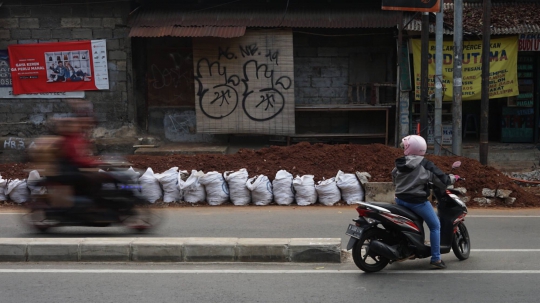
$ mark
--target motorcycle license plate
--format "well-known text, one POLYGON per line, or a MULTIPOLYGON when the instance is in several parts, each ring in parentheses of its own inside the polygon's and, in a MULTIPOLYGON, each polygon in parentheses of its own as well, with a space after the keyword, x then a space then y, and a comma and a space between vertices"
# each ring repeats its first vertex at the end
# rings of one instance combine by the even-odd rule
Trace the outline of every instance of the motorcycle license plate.
POLYGON ((357 239, 360 239, 361 236, 364 228, 351 224, 350 223, 347 229, 346 234, 347 235, 357 239))

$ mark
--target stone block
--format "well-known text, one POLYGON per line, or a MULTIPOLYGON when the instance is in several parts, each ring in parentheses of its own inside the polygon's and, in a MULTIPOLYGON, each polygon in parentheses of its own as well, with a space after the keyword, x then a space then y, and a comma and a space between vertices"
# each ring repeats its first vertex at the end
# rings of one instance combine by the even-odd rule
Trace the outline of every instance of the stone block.
POLYGON ((0 28, 9 29, 19 28, 19 18, 1 18, 0 16, 0 28))
POLYGON ((10 39, 10 31, 6 29, 0 29, 0 39, 2 40, 6 40, 10 39))
POLYGON ((121 28, 117 29, 114 29, 113 32, 113 38, 127 38, 129 33, 129 29, 125 28, 121 28))
POLYGON ((242 238, 244 239, 239 239, 236 248, 237 261, 246 262, 285 262, 289 261, 288 247, 289 239, 279 238, 242 238))
POLYGON ((83 240, 74 238, 36 238, 29 242, 27 250, 28 252, 28 261, 36 262, 41 261, 79 261, 79 244, 83 240))
POLYGON ((358 170, 355 174, 358 179, 363 187, 366 183, 368 183, 371 178, 371 175, 367 172, 358 172, 358 170))
POLYGON ((91 29, 73 29, 72 32, 72 38, 75 39, 91 39, 93 38, 92 31, 91 29))
POLYGON ((119 261, 121 262, 130 260, 130 245, 136 238, 88 238, 80 243, 80 261, 87 261, 91 262, 98 261, 119 261))
POLYGON ((93 29, 93 38, 96 39, 111 39, 113 36, 112 30, 110 29, 93 29))
POLYGON ((25 39, 23 40, 18 40, 18 44, 31 44, 38 43, 38 40, 36 39, 25 39))
POLYGON ((479 206, 489 205, 493 202, 492 201, 491 199, 483 198, 474 198, 473 201, 477 202, 479 206))
POLYGON ((102 27, 102 18, 81 18, 81 27, 90 28, 98 28, 102 27))
POLYGON ((116 50, 120 48, 119 42, 116 38, 115 40, 110 40, 106 41, 106 44, 107 50, 116 50))
POLYGON ((335 78, 330 78, 332 81, 331 87, 348 88, 348 78, 346 77, 333 77, 335 78))
POLYGON ((346 88, 319 88, 319 92, 318 96, 322 97, 337 98, 346 98, 348 92, 346 88))
POLYGON ((32 29, 32 38, 35 39, 51 39, 51 30, 49 29, 32 29))
POLYGON ((27 260, 27 246, 30 239, 18 238, 0 238, 0 262, 25 261, 27 260))
POLYGON ((455 190, 461 192, 459 193, 463 195, 467 193, 467 189, 463 187, 457 187, 459 188, 454 188, 455 190))
POLYGON ((12 29, 11 32, 11 39, 22 40, 27 39, 31 39, 31 30, 27 29, 12 29))
POLYGON ((311 85, 311 79, 308 77, 300 79, 297 79, 295 76, 294 85, 295 83, 295 88, 300 88, 300 87, 304 88, 312 86, 311 85))
POLYGON ((1 40, 0 43, 0 49, 7 49, 8 46, 13 44, 17 44, 17 40, 1 40))
POLYGON ((496 193, 496 196, 499 198, 508 198, 512 192, 512 190, 498 189, 496 193))
POLYGON ((482 191, 482 195, 485 197, 495 197, 495 193, 496 191, 491 189, 485 188, 483 188, 482 191))
POLYGON ((319 90, 316 88, 299 88, 295 89, 295 96, 298 96, 299 98, 314 97, 318 97, 319 95, 319 90))
POLYGON ((71 29, 63 28, 65 29, 53 29, 51 33, 51 38, 58 39, 71 39, 71 29))
POLYGON ((40 26, 39 19, 35 18, 20 18, 19 21, 19 25, 18 27, 22 29, 32 29, 39 28, 40 26))
POLYGON ((108 60, 126 60, 127 56, 125 51, 110 51, 108 54, 108 60))
POLYGON ((382 202, 395 203, 395 188, 392 182, 369 182, 364 184, 365 196, 365 202, 382 202))
POLYGON ((183 246, 187 238, 139 238, 131 243, 131 251, 132 261, 149 262, 183 262, 183 246))
POLYGON ((116 62, 117 70, 120 71, 126 71, 127 69, 127 62, 124 60, 120 60, 116 62))
POLYGON ((120 24, 122 23, 118 23, 117 18, 102 18, 102 27, 105 28, 115 28, 116 24, 120 24))
POLYGON ((66 5, 44 6, 45 5, 40 6, 37 10, 34 6, 31 10, 31 17, 35 17, 40 19, 42 18, 46 18, 66 16, 71 16, 71 10, 72 6, 66 4, 66 5))
POLYGON ((341 238, 291 238, 289 245, 289 257, 291 262, 309 262, 332 263, 341 263, 341 238))
POLYGON ((77 28, 81 27, 81 18, 62 18, 61 21, 61 27, 68 28, 77 28))
POLYGON ((505 198, 505 204, 508 205, 513 205, 516 200, 516 198, 514 197, 509 197, 505 198))
POLYGON ((341 76, 341 68, 335 67, 322 67, 321 77, 337 77, 341 76))
POLYGON ((51 17, 47 18, 40 18, 39 20, 40 28, 56 29, 61 27, 61 18, 51 17))
POLYGON ((331 61, 331 65, 334 67, 344 68, 348 68, 349 66, 349 58, 347 57, 339 57, 335 58, 332 58, 331 61))
POLYGON ((205 262, 230 262, 235 261, 235 249, 237 244, 238 238, 189 238, 184 244, 184 248, 183 253, 185 261, 192 262, 202 261, 205 262))
POLYGON ((332 83, 332 79, 330 78, 321 78, 313 77, 311 80, 311 86, 313 87, 322 88, 326 88, 331 87, 332 83))
POLYGON ((315 47, 296 47, 294 48, 295 56, 295 62, 297 57, 317 57, 317 48, 315 47))
POLYGON ((338 53, 337 48, 333 47, 320 47, 317 49, 317 53, 318 57, 337 57, 338 55, 338 53))

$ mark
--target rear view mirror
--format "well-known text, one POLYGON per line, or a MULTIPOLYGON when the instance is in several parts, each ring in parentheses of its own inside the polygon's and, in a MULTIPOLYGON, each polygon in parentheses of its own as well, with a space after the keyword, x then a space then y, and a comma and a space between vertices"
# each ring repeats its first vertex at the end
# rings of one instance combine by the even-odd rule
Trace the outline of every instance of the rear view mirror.
POLYGON ((453 163, 452 166, 453 170, 455 168, 459 168, 461 166, 461 162, 459 161, 457 161, 453 163))

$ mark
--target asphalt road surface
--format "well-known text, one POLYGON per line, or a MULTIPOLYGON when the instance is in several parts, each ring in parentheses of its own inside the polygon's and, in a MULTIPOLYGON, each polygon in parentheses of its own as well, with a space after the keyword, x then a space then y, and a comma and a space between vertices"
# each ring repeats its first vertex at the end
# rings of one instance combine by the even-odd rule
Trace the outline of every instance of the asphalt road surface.
MULTIPOLYGON (((537 282, 540 278, 540 209, 508 210, 478 210, 472 209, 466 220, 472 243, 472 251, 469 260, 459 261, 452 253, 442 256, 449 268, 445 270, 430 270, 427 259, 391 264, 379 274, 364 274, 349 260, 341 264, 259 264, 237 263, 232 264, 178 263, 171 264, 63 263, 0 263, 0 302, 245 302, 492 302, 537 302, 537 282)), ((356 214, 353 207, 271 207, 194 207, 160 210, 165 219, 159 229, 143 236, 178 237, 340 237, 346 242, 345 227, 356 214)), ((36 234, 25 228, 20 219, 21 215, 9 211, 0 214, 0 237, 56 237, 135 236, 122 228, 62 228, 49 235, 36 234)))

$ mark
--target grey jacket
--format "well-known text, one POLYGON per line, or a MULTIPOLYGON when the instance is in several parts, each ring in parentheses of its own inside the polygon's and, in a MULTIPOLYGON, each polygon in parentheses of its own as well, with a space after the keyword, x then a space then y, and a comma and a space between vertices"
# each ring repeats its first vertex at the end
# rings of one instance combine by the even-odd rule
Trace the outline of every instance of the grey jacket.
POLYGON ((392 178, 396 189, 395 192, 396 197, 410 203, 423 203, 427 201, 430 194, 428 183, 433 183, 433 185, 442 189, 446 189, 448 185, 454 184, 456 178, 451 174, 446 174, 439 169, 434 163, 426 159, 422 156, 416 156, 412 155, 399 158, 394 161, 396 166, 392 171, 392 178))

